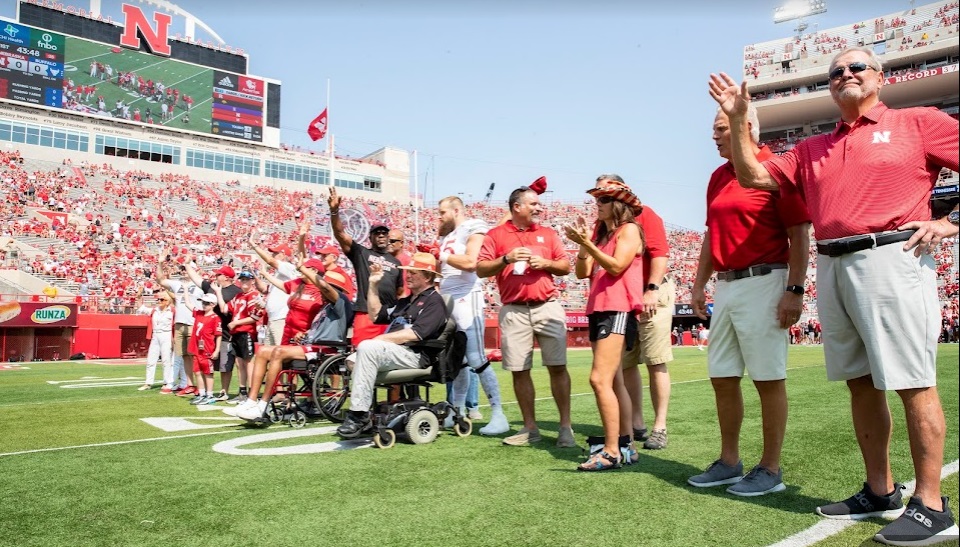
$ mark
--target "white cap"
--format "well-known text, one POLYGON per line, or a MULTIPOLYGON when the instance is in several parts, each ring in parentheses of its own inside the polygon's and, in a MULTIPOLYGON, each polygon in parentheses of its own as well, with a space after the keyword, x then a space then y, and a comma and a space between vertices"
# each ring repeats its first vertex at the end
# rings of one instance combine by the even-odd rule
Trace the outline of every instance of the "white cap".
POLYGON ((218 300, 216 295, 209 293, 205 293, 201 298, 201 302, 208 303, 214 303, 214 304, 218 303, 218 300))

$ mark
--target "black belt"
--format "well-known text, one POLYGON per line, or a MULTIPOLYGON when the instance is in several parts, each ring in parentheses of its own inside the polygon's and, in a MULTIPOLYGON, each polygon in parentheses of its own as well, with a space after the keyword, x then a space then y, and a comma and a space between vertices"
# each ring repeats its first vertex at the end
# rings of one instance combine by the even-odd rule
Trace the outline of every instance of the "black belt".
POLYGON ((530 307, 534 307, 542 305, 548 302, 554 301, 552 299, 544 301, 519 301, 511 302, 507 305, 514 305, 530 307))
POLYGON ((823 244, 817 243, 817 249, 818 253, 832 257, 836 257, 863 250, 882 246, 907 240, 915 233, 915 229, 901 232, 893 232, 879 235, 869 234, 844 238, 830 243, 823 244))
POLYGON ((717 279, 724 281, 732 281, 751 277, 768 275, 775 270, 786 269, 787 265, 783 263, 774 263, 772 264, 763 264, 752 266, 746 269, 726 271, 717 273, 717 279))

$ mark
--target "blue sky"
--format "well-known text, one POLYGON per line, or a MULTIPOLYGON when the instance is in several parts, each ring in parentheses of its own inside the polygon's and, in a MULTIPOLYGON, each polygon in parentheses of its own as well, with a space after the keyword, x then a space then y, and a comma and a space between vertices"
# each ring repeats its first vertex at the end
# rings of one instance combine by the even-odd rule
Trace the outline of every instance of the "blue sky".
MULTIPOLYGON (((544 199, 581 200, 597 175, 616 171, 669 223, 701 230, 705 213, 704 195, 709 174, 722 163, 709 136, 716 105, 706 92, 709 72, 722 71, 740 75, 743 45, 790 36, 795 23, 773 24, 773 11, 781 2, 770 0, 648 2, 597 0, 593 2, 545 1, 328 1, 184 0, 178 4, 213 28, 228 44, 244 48, 250 56, 250 73, 282 80, 281 141, 320 149, 325 141, 312 145, 305 127, 325 106, 327 78, 332 82, 330 125, 339 153, 358 157, 386 145, 418 151, 419 185, 428 202, 461 191, 467 201, 482 199, 490 183, 497 183, 492 200, 503 201, 512 189, 546 174, 551 191, 544 199)), ((827 0, 828 13, 807 19, 811 28, 826 29, 909 9, 906 0, 863 2, 827 0)), ((104 12, 120 18, 119 1, 104 0, 104 12)), ((0 14, 13 18, 14 0, 0 0, 0 14)))

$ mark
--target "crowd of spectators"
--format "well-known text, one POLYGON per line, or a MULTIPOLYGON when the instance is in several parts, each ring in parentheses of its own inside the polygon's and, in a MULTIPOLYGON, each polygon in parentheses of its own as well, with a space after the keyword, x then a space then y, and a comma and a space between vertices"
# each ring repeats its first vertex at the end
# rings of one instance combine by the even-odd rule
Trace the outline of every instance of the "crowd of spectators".
MULTIPOLYGON (((44 169, 27 169, 19 152, 0 152, 0 177, 6 182, 7 198, 0 205, 5 220, 0 235, 9 237, 21 247, 19 254, 3 248, 3 267, 16 268, 42 276, 61 289, 79 295, 85 309, 130 314, 160 290, 153 276, 156 265, 156 249, 162 244, 170 259, 181 264, 191 254, 201 269, 211 270, 225 263, 237 268, 258 267, 247 240, 253 230, 264 247, 295 241, 297 223, 303 218, 313 219, 312 250, 332 244, 325 196, 265 186, 249 188, 198 181, 182 175, 168 174, 156 177, 140 171, 121 171, 108 164, 49 165, 44 169), (60 213, 49 219, 41 213, 60 213)), ((359 198, 344 198, 344 209, 353 209, 372 223, 384 223, 407 234, 407 245, 435 240, 437 224, 434 207, 422 208, 417 218, 410 203, 385 202, 359 198)), ((671 251, 669 267, 677 285, 677 304, 690 302, 703 232, 668 226, 671 251)), ((590 199, 579 203, 548 202, 541 222, 563 235, 562 225, 574 222, 579 215, 592 220, 596 208, 590 199)), ((956 308, 958 292, 951 242, 946 242, 936 257, 942 280, 940 299, 956 308)), ((570 311, 584 309, 588 286, 571 275, 558 280, 559 300, 570 311)), ((815 252, 812 246, 804 308, 805 317, 816 317, 815 252)), ((503 216, 504 203, 470 203, 471 215, 493 224, 503 216)), ((486 291, 490 312, 495 314, 500 301, 492 282, 486 291)), ((564 239, 572 257, 577 247, 564 239)), ((342 258, 341 265, 349 271, 350 264, 342 258)), ((707 286, 708 298, 712 293, 712 284, 707 286)))

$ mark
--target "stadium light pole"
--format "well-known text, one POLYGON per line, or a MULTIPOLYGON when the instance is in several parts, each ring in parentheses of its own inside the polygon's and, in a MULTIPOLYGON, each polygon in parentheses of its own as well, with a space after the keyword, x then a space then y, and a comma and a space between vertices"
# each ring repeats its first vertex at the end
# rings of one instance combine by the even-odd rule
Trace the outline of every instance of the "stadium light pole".
POLYGON ((827 9, 825 0, 788 0, 783 5, 774 9, 774 24, 788 21, 797 20, 797 25, 795 29, 798 36, 809 27, 804 21, 804 17, 825 13, 827 9))

